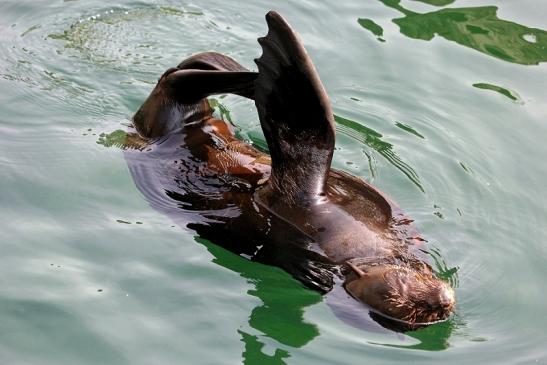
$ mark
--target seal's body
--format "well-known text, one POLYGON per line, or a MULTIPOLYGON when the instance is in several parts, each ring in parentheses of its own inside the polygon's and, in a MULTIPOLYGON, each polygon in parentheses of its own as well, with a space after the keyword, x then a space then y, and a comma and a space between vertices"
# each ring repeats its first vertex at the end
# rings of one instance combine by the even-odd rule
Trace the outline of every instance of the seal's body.
POLYGON ((197 54, 164 73, 152 93, 134 117, 134 126, 145 142, 139 150, 126 153, 134 178, 153 206, 180 219, 182 223, 203 237, 249 259, 281 267, 307 286, 323 292, 331 291, 336 282, 342 282, 351 295, 387 317, 409 323, 425 323, 445 319, 451 312, 454 302, 453 290, 434 276, 430 267, 419 255, 421 239, 411 222, 392 201, 364 180, 330 168, 334 145, 334 122, 328 99, 313 65, 296 34, 276 12, 267 14, 269 33, 259 40, 264 52, 257 62, 259 73, 250 72, 230 58, 216 53, 197 54), (233 93, 255 100, 269 151, 269 155, 237 139, 230 126, 222 120, 214 118, 206 96, 216 93, 233 93))

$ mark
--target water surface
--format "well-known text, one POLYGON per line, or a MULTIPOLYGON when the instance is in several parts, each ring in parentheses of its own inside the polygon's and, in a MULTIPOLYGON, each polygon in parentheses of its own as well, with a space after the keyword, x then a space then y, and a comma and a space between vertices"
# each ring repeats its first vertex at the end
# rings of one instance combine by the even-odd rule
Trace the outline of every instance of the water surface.
MULTIPOLYGON (((359 330, 336 318, 322 296, 305 288, 279 269, 250 262, 188 232, 150 206, 136 188, 121 151, 126 126, 163 71, 194 52, 213 50, 229 54, 251 69, 261 51, 255 39, 266 32, 263 16, 272 5, 264 1, 241 3, 209 0, 196 3, 124 1, 117 5, 102 0, 17 2, 11 0, 0 3, 0 197, 3 228, 0 234, 0 362, 7 364, 57 364, 244 363, 248 364, 389 363, 547 363, 547 294, 544 283, 547 272, 547 214, 547 143, 547 67, 547 6, 542 0, 404 0, 351 1, 331 3, 291 2, 276 7, 299 31, 329 93, 337 121, 337 145, 333 165, 369 180, 390 196, 413 218, 428 243, 436 268, 456 285, 458 303, 455 316, 449 321, 405 334, 359 330)), ((260 146, 265 145, 253 104, 237 97, 215 97, 218 115, 233 121, 240 136, 260 146)))

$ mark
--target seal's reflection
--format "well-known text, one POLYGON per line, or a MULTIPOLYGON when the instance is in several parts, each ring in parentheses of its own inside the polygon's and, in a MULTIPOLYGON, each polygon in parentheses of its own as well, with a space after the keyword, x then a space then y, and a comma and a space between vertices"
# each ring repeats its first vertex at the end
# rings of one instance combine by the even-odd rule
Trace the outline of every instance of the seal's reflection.
POLYGON ((450 347, 449 339, 453 332, 456 328, 464 326, 464 324, 459 322, 457 318, 451 318, 451 319, 431 326, 425 327, 416 331, 408 332, 405 334, 419 341, 418 343, 408 345, 406 344, 373 343, 377 345, 396 348, 417 350, 436 351, 444 350, 450 347))
MULTIPOLYGON (((200 237, 195 237, 195 241, 205 246, 214 257, 212 262, 235 272, 255 286, 246 293, 259 299, 263 303, 254 308, 249 317, 249 326, 259 332, 283 345, 295 348, 301 348, 319 335, 319 330, 315 325, 304 320, 304 309, 314 304, 319 303, 322 299, 320 294, 304 288, 287 274, 276 268, 250 262, 200 237)), ((245 364, 275 364, 284 363, 283 359, 290 357, 290 353, 286 349, 276 348, 272 356, 267 354, 263 351, 265 344, 261 340, 261 336, 248 333, 242 329, 237 330, 245 347, 242 355, 245 364)))

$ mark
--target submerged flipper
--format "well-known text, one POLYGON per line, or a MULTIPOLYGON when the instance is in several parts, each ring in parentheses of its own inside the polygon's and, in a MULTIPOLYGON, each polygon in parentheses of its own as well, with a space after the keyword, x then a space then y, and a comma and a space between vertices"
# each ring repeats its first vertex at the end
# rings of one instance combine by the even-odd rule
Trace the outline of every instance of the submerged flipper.
POLYGON ((134 125, 141 136, 149 138, 156 138, 164 135, 178 128, 185 123, 203 119, 212 113, 206 98, 208 95, 223 93, 232 93, 254 99, 254 81, 257 77, 257 73, 249 71, 229 57, 213 52, 207 52, 195 55, 183 61, 175 68, 170 68, 162 75, 152 93, 133 117, 134 125))
POLYGON ((311 60, 298 36, 278 13, 271 11, 266 15, 268 34, 258 40, 263 50, 262 56, 255 60, 260 73, 255 83, 255 101, 258 111, 262 128, 272 157, 272 174, 269 181, 269 193, 261 194, 282 199, 285 204, 293 205, 310 203, 324 195, 334 148, 335 133, 334 120, 328 97, 311 60))

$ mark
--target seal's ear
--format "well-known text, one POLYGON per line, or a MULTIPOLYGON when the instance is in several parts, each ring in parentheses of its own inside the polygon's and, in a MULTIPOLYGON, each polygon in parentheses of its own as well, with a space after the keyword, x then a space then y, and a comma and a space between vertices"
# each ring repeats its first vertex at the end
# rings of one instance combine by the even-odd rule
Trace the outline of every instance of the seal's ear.
POLYGON ((211 109, 206 99, 208 95, 223 93, 234 93, 254 100, 254 81, 257 77, 257 73, 249 71, 229 57, 214 52, 207 52, 195 55, 181 62, 178 67, 167 70, 162 76, 148 98, 137 112, 133 118, 135 127, 141 136, 149 138, 156 138, 164 135, 178 128, 185 123, 199 120, 211 115, 211 109))
POLYGON ((308 202, 324 194, 334 148, 335 128, 333 116, 328 98, 313 64, 298 36, 278 13, 271 11, 266 16, 268 31, 266 36, 258 39, 263 51, 261 57, 255 60, 259 70, 259 75, 255 83, 255 101, 258 111, 262 128, 272 157, 272 172, 268 187, 275 192, 276 199, 283 199, 285 204, 293 205, 308 202))

